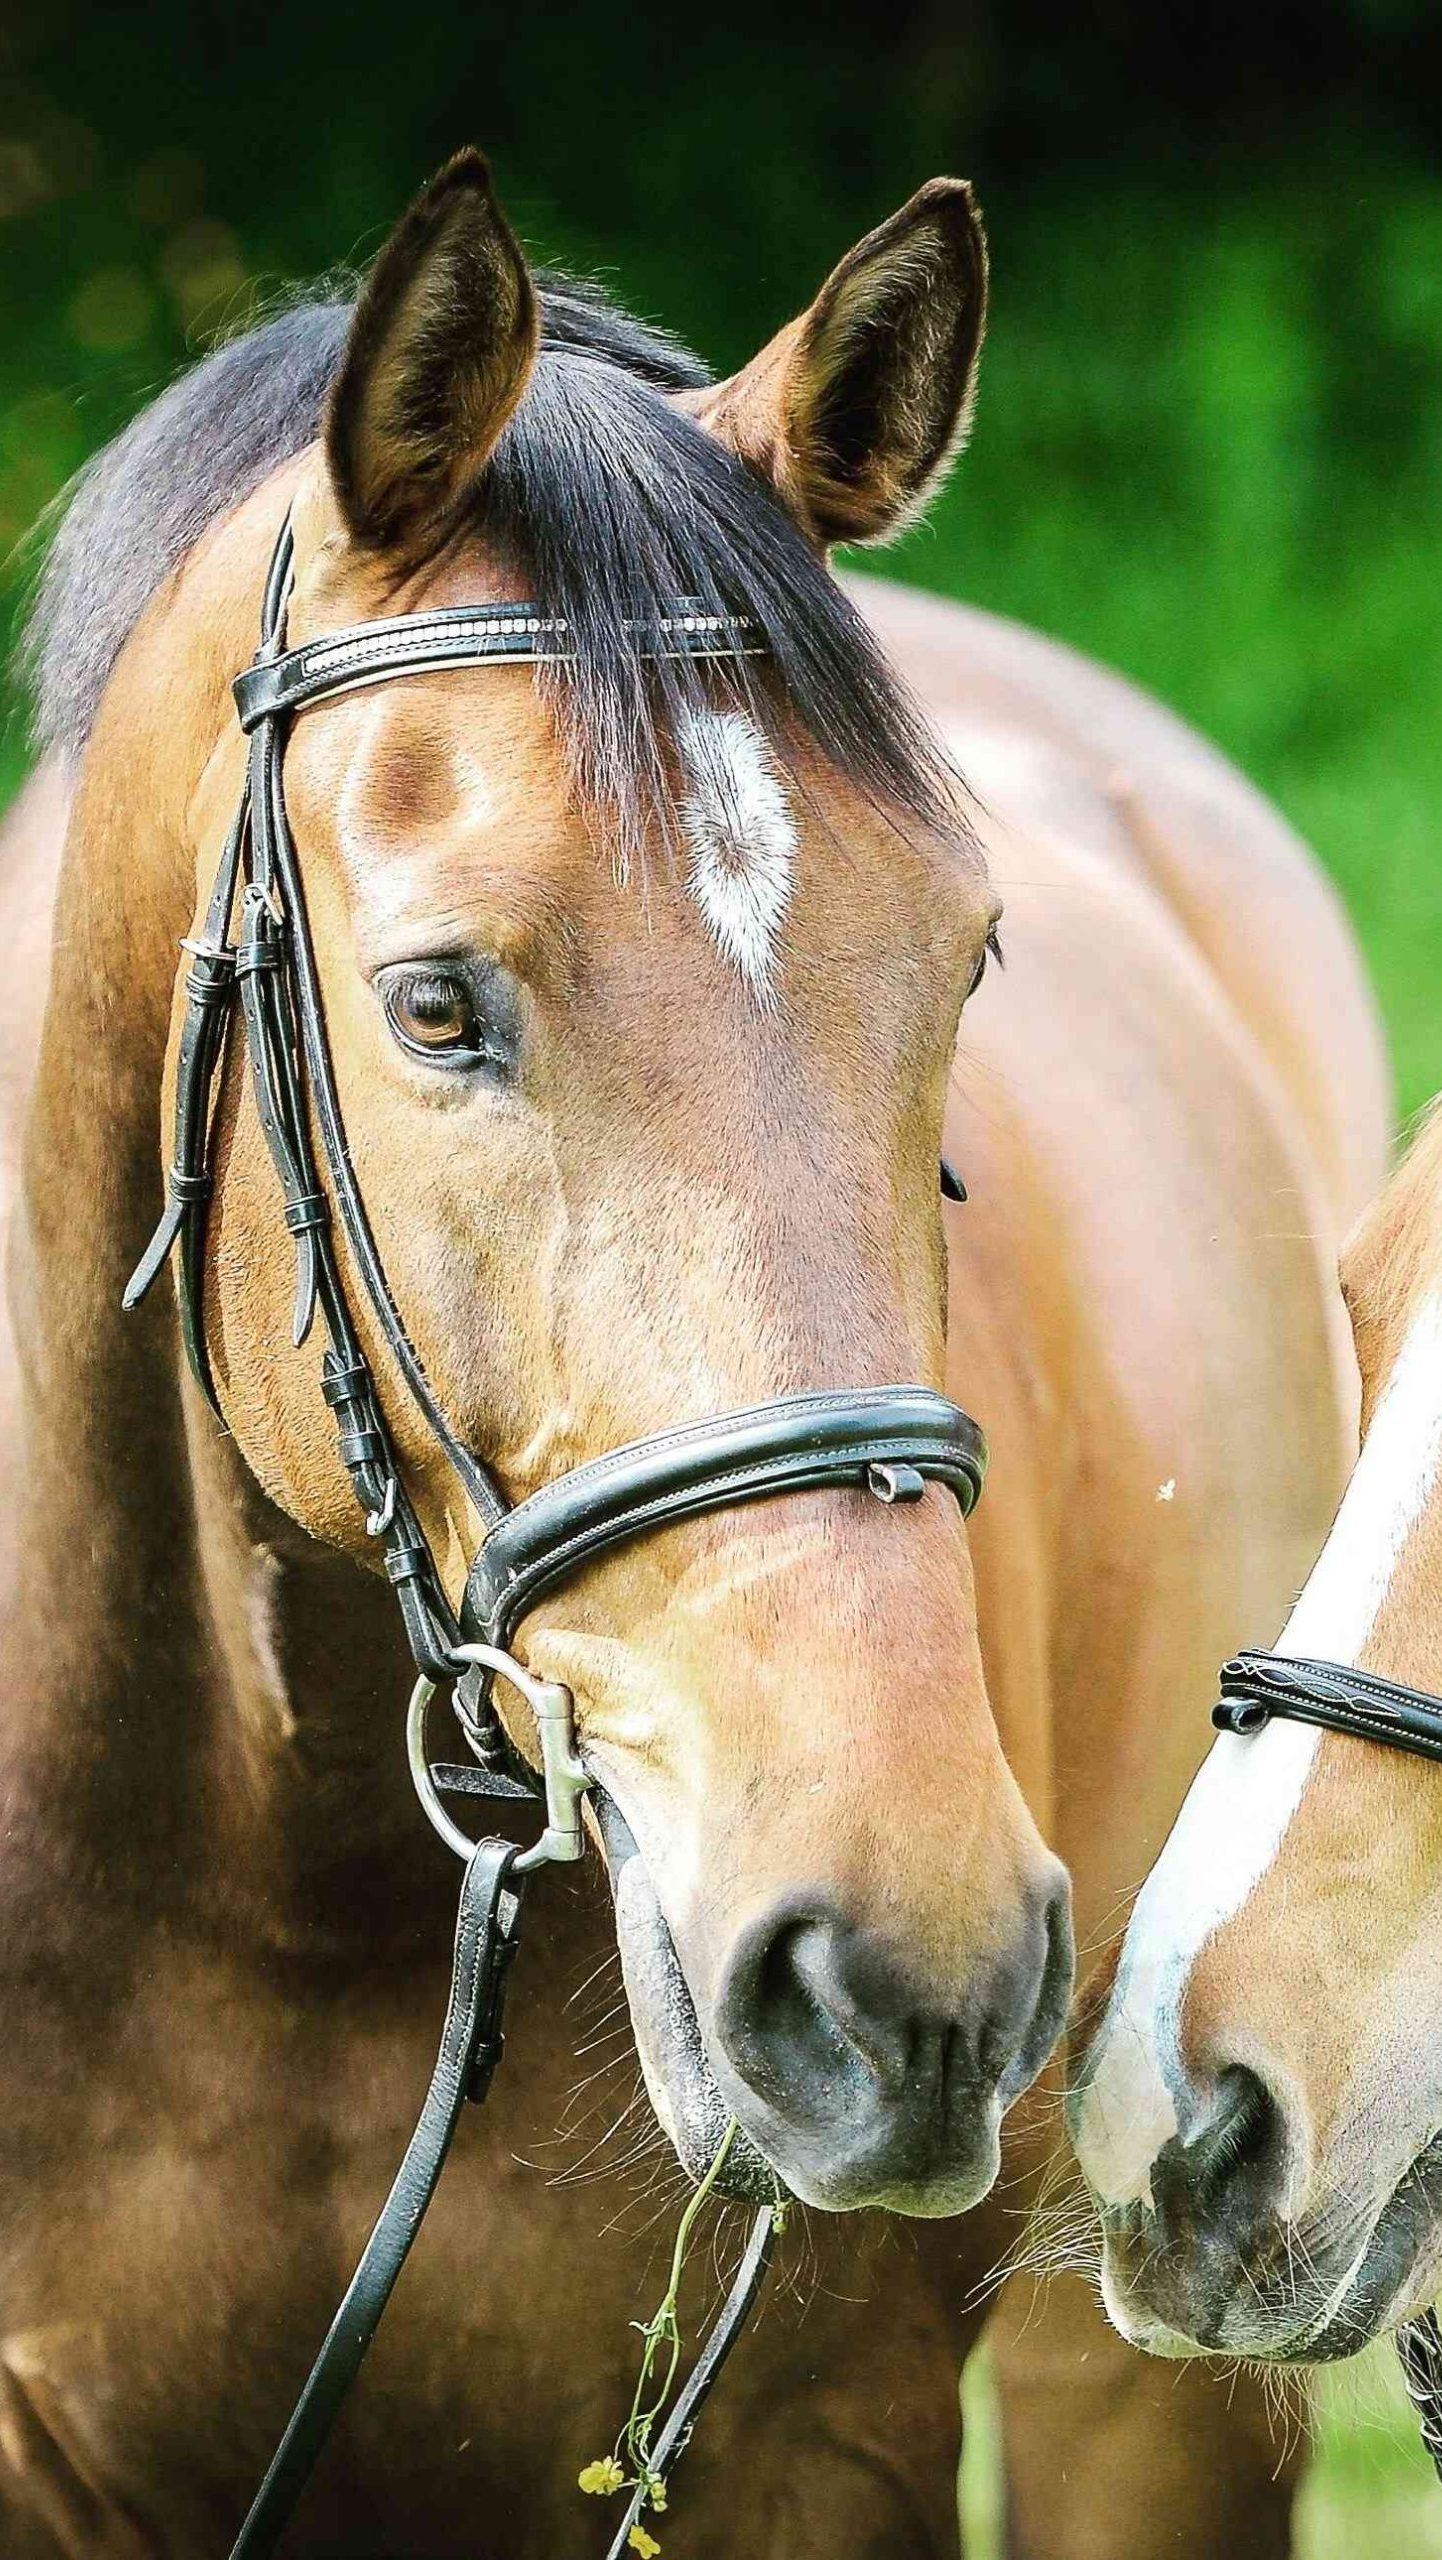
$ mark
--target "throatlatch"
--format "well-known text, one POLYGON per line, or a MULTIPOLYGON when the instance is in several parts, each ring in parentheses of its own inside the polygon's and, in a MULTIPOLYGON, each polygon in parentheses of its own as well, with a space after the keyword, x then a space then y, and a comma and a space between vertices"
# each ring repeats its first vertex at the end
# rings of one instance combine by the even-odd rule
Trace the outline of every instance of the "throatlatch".
MULTIPOLYGON (((566 626, 518 605, 421 613, 357 627, 285 649, 294 550, 287 520, 267 577, 259 655, 233 688, 249 751, 246 781, 199 934, 189 941, 166 1209, 124 1296, 136 1306, 176 1248, 183 1343, 202 1392, 221 1415, 204 1322, 205 1238, 213 1188, 212 1103, 239 1001, 253 1089, 296 1253, 293 1338, 302 1345, 321 1317, 320 1389, 336 1420, 339 1453, 395 1591, 418 1676, 406 1728, 410 1765, 427 1818, 465 1863, 450 1997, 431 2086, 394 2184, 231 2556, 262 2560, 274 2550, 364 2356, 438 2180, 465 2100, 483 2100, 501 2053, 504 1992, 526 1876, 538 1866, 581 1854, 581 1801, 591 1782, 577 1747, 571 1693, 532 1676, 508 1648, 535 1601, 606 1550, 700 1513, 788 1493, 843 1487, 891 1505, 920 1501, 930 1480, 949 1485, 966 1513, 982 1493, 988 1453, 980 1426, 947 1398, 916 1384, 797 1395, 658 1434, 581 1465, 513 1508, 492 1473, 452 1427, 395 1304, 349 1155, 301 873, 282 788, 285 743, 293 716, 345 690, 445 667, 562 659, 573 653, 566 626), (336 1219, 387 1355, 485 1529, 457 1618, 404 1479, 336 1251, 336 1219), (545 1797, 546 1830, 530 1850, 501 1839, 472 1843, 442 1801, 447 1796, 545 1797), (541 1737, 542 1769, 534 1772, 512 1747, 491 1695, 497 1677, 526 1695, 541 1737), (471 1760, 431 1762, 426 1714, 438 1686, 448 1685, 471 1760)), ((758 2291, 773 2240, 773 2210, 758 2213, 733 2287, 654 2452, 652 2477, 663 2478, 680 2455, 758 2291)), ((632 635, 639 654, 724 659, 759 655, 751 624, 684 600, 632 635)), ((620 2554, 640 2508, 634 2500, 612 2550, 620 2554)), ((943 1189, 964 1198, 961 1182, 943 1163, 943 1189)))

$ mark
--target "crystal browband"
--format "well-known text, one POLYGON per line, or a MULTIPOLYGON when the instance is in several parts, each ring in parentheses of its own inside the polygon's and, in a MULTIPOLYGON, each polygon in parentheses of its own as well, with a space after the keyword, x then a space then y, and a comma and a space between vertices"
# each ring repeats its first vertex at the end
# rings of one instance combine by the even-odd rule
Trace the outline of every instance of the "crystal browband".
MULTIPOLYGON (((454 608, 383 620, 325 635, 248 667, 235 681, 234 693, 242 729, 249 733, 267 716, 301 708, 311 701, 387 679, 390 675, 464 666, 568 661, 578 654, 566 618, 541 615, 532 604, 454 608)), ((764 656, 766 648, 755 623, 747 617, 705 610, 698 599, 681 597, 665 613, 621 625, 637 639, 639 655, 654 658, 720 659, 764 656)))

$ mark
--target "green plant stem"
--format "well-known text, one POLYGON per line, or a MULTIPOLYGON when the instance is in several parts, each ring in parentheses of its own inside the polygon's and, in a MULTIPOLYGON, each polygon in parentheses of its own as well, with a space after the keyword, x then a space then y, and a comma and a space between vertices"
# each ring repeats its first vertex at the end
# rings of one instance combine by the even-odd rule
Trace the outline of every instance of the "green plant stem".
POLYGON ((651 2429, 670 2396, 680 2361, 680 2338, 676 2312, 685 2261, 696 2220, 715 2187, 736 2135, 737 2123, 731 2119, 713 2159, 687 2203, 676 2232, 666 2293, 657 2311, 643 2329, 644 2351, 632 2406, 621 2440, 638 2473, 649 2474, 651 2429), (657 2350, 664 2337, 670 2349, 665 2379, 653 2402, 643 2410, 642 2402, 652 2375, 657 2350))

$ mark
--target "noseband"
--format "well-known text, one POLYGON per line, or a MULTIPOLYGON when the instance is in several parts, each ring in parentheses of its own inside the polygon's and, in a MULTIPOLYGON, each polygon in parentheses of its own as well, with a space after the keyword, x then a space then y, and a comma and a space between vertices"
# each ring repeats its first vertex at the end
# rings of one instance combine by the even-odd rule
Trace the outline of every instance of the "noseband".
MULTIPOLYGON (((265 590, 259 654, 233 688, 249 751, 247 777, 198 937, 187 942, 186 1004, 177 1057, 173 1149, 164 1214, 124 1296, 133 1308, 177 1248, 181 1330, 192 1373, 218 1417, 221 1413, 204 1328, 205 1245, 213 1172, 213 1096, 239 1003, 254 1093, 297 1254, 292 1334, 298 1348, 322 1319, 321 1392, 335 1419, 340 1455, 397 1598, 417 1674, 406 1731, 410 1767, 427 1817, 465 1863, 451 1992, 434 2077, 399 2173, 231 2556, 257 2560, 274 2550, 365 2353, 440 2173, 465 2099, 483 2099, 500 2054, 503 1995, 527 1873, 582 1854, 580 1800, 592 1781, 578 1753, 570 1691, 534 1677, 508 1650, 523 1618, 542 1596, 617 1546, 687 1518, 786 1493, 849 1487, 889 1505, 918 1502, 929 1479, 951 1486, 965 1515, 980 1496, 986 1468, 985 1435, 958 1405, 917 1384, 794 1395, 633 1442, 574 1469, 515 1505, 448 1420, 391 1292, 349 1154, 301 873, 283 796, 283 755, 293 717, 356 687, 457 666, 535 664, 573 655, 566 625, 520 604, 449 609, 381 620, 286 649, 294 549, 288 521, 276 546, 265 590), (405 1482, 337 1252, 337 1225, 390 1364, 485 1527, 456 1615, 405 1482), (546 1828, 530 1850, 493 1838, 473 1843, 446 1809, 445 1796, 545 1797, 546 1828), (492 1699, 498 1677, 525 1696, 541 1743, 536 1773, 510 1743, 492 1699), (438 1687, 448 1687, 470 1760, 433 1764, 427 1745, 427 1711, 438 1687)), ((730 2294, 655 2451, 653 2477, 665 2478, 760 2286, 771 2241, 775 2208, 759 2212, 730 2294)), ((632 635, 639 655, 724 661, 762 654, 749 622, 681 600, 632 635)), ((619 2555, 645 2499, 637 2490, 611 2549, 619 2555)), ((942 1186, 965 1197, 945 1165, 942 1186)))
MULTIPOLYGON (((1372 1672, 1334 1663, 1251 1650, 1225 1663, 1220 1674, 1220 1698, 1211 1715, 1219 1731, 1240 1735, 1256 1734, 1276 1717, 1304 1723, 1442 1763, 1442 1696, 1420 1691, 1372 1672)), ((1397 2346, 1407 2390, 1415 2408, 1424 2445, 1442 2481, 1442 2322, 1431 2308, 1397 2329, 1397 2346)))
POLYGON ((1211 1717, 1216 1729, 1242 1735, 1258 1732, 1275 1717, 1306 1723, 1436 1761, 1442 1761, 1442 1697, 1411 1688, 1374 1673, 1329 1662, 1281 1656, 1259 1650, 1242 1653, 1224 1665, 1220 1675, 1221 1695, 1211 1717))

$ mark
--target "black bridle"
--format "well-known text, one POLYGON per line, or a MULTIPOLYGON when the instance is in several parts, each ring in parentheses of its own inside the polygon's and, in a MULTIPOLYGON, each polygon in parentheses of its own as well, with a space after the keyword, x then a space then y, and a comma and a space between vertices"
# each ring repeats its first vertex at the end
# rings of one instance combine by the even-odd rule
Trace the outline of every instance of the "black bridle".
MULTIPOLYGON (((285 648, 294 549, 288 521, 276 546, 265 591, 259 654, 233 688, 249 751, 247 778, 186 972, 166 1210, 124 1296, 136 1306, 177 1246, 181 1331, 193 1375, 223 1421, 205 1335, 204 1290, 214 1091, 239 1001, 254 1093, 297 1253, 292 1337, 299 1347, 322 1318, 321 1391, 336 1420, 340 1455, 396 1593, 417 1675, 406 1732, 412 1772, 428 1818, 465 1861, 451 1990, 435 2072, 407 2154, 230 2558, 260 2560, 274 2550, 369 2344, 433 2191, 466 2099, 483 2100, 502 2049, 501 2015, 525 1878, 537 1865, 582 1854, 580 1799, 592 1782, 577 1752, 570 1692, 536 1678, 508 1652, 519 1623, 542 1595, 613 1547, 684 1518, 780 1493, 849 1486, 896 1505, 919 1501, 930 1478, 949 1485, 968 1514, 983 1489, 987 1445, 978 1424, 947 1398, 916 1384, 797 1395, 630 1443, 571 1471, 513 1507, 492 1472, 452 1428, 395 1304, 349 1155, 300 868, 283 797, 283 761, 290 720, 308 707, 362 685, 460 665, 535 663, 571 655, 567 627, 520 604, 450 609, 379 621, 285 648), (337 1221, 388 1358, 485 1527, 456 1615, 408 1491, 347 1290, 336 1238, 337 1221), (473 1843, 447 1812, 444 1795, 545 1798, 546 1830, 529 1850, 496 1838, 473 1843), (534 1772, 509 1741, 491 1696, 497 1676, 519 1689, 534 1711, 543 1766, 534 1772), (461 1764, 433 1764, 426 1743, 426 1709, 444 1683, 472 1757, 461 1764)), ((775 2207, 758 2212, 732 2289, 653 2453, 653 2477, 663 2478, 679 2455, 760 2286, 772 2240, 775 2207)), ((640 655, 725 660, 760 654, 749 623, 679 601, 632 637, 640 655)), ((619 2555, 645 2499, 638 2487, 611 2549, 619 2555)), ((943 1187, 966 1196, 945 1165, 943 1187)))
MULTIPOLYGON (((1238 1735, 1256 1734, 1277 1716, 1395 1749, 1434 1762, 1442 1762, 1442 1697, 1395 1682, 1380 1674, 1334 1663, 1252 1650, 1236 1656, 1221 1668, 1219 1700, 1211 1717, 1217 1730, 1238 1735)), ((1442 2481, 1442 2323, 1435 2308, 1398 2328, 1397 2347, 1408 2392, 1416 2411, 1424 2445, 1442 2481)))
POLYGON ((1217 1730, 1246 1735, 1260 1730, 1275 1717, 1306 1723, 1397 1749, 1433 1761, 1442 1761, 1442 1697, 1408 1687, 1374 1673, 1329 1662, 1283 1656, 1260 1650, 1244 1652, 1222 1666, 1219 1699, 1211 1719, 1217 1730))

